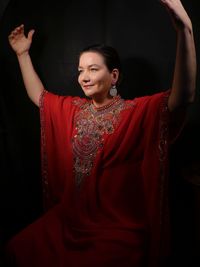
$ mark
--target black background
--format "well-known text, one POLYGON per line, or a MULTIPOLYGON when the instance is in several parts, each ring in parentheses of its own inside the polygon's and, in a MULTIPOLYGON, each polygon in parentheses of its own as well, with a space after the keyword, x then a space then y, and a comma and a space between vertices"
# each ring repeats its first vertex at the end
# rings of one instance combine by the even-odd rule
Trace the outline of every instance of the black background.
MULTIPOLYGON (((31 29, 35 29, 32 47, 30 51, 34 65, 47 90, 58 94, 83 95, 77 81, 77 56, 80 50, 90 44, 102 42, 114 46, 120 54, 124 72, 124 77, 119 93, 125 98, 132 98, 168 89, 171 85, 172 81, 176 47, 176 35, 168 14, 158 0, 147 0, 141 1, 129 0, 125 1, 113 0, 55 1, 21 0, 1 1, 0 0, 0 210, 0 241, 1 249, 8 239, 39 217, 42 213, 42 195, 40 171, 40 125, 38 108, 29 100, 24 88, 16 56, 9 46, 7 38, 11 30, 22 23, 24 24, 26 33, 31 29)), ((200 187, 184 180, 181 174, 183 167, 200 161, 200 144, 199 135, 200 131, 199 80, 199 73, 197 79, 197 97, 195 102, 188 110, 188 119, 185 128, 171 150, 171 206, 173 238, 173 262, 181 266, 199 266, 200 236, 200 187)), ((200 32, 200 5, 199 0, 184 0, 183 3, 192 21, 197 51, 197 58, 199 58, 200 32)))

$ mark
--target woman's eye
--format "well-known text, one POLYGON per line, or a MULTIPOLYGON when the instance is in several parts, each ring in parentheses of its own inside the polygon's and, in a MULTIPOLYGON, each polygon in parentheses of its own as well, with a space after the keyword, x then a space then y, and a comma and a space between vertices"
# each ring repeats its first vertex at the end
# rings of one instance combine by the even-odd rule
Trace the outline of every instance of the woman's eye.
POLYGON ((95 72, 99 70, 95 68, 94 68, 89 69, 93 72, 95 72))
POLYGON ((78 74, 81 74, 83 70, 78 70, 78 74))

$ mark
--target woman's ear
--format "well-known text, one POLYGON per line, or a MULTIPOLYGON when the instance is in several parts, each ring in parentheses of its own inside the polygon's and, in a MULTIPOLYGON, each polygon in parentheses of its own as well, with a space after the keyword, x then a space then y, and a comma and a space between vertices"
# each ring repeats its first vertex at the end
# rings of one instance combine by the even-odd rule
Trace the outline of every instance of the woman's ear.
POLYGON ((116 68, 112 70, 112 83, 115 84, 116 84, 117 80, 118 82, 119 74, 119 70, 116 68))

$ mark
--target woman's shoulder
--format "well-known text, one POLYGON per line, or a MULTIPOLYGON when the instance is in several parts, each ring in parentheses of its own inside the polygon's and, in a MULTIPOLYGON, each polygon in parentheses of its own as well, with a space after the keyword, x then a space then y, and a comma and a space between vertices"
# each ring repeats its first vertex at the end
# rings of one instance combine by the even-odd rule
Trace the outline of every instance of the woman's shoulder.
POLYGON ((165 90, 167 91, 162 91, 150 94, 148 94, 141 96, 136 96, 135 98, 131 99, 125 99, 126 103, 134 103, 136 105, 144 105, 159 102, 157 103, 162 102, 167 100, 170 94, 170 90, 165 90))
POLYGON ((55 105, 60 103, 61 104, 71 104, 76 106, 80 106, 84 104, 89 101, 85 98, 83 98, 79 96, 65 95, 63 95, 49 91, 45 89, 42 93, 40 98, 40 102, 44 102, 43 101, 51 103, 51 102, 55 105))

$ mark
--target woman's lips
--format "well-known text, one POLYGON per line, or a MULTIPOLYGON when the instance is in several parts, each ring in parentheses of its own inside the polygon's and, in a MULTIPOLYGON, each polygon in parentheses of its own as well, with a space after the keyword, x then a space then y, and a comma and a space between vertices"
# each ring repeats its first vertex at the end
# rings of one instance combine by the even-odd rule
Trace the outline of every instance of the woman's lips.
POLYGON ((83 85, 83 88, 86 89, 86 90, 91 88, 93 86, 91 85, 83 85))

